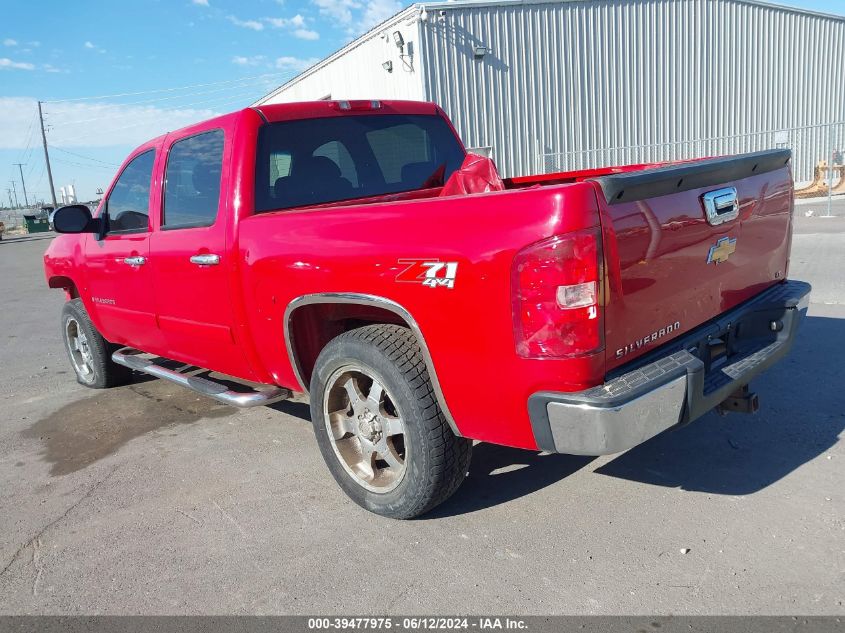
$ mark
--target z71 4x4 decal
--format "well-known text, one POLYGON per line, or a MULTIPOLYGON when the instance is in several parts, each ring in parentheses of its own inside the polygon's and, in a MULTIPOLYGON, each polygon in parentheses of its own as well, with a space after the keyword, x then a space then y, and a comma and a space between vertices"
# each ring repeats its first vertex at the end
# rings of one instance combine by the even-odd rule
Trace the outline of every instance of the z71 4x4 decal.
POLYGON ((439 287, 454 288, 458 266, 458 262, 442 262, 437 259, 399 259, 398 263, 406 266, 403 271, 396 276, 396 282, 420 283, 425 286, 433 288, 439 287))

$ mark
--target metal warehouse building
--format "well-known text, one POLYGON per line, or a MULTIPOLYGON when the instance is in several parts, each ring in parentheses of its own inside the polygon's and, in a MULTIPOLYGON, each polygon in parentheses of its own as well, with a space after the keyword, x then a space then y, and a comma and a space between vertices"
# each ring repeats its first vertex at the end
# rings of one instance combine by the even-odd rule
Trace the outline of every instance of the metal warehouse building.
POLYGON ((613 164, 666 160, 788 146, 794 148, 796 180, 809 180, 817 160, 828 159, 845 145, 845 18, 747 0, 548 0, 460 1, 414 4, 264 97, 259 104, 322 99, 407 99, 435 101, 449 114, 468 147, 488 149, 504 176, 613 164))

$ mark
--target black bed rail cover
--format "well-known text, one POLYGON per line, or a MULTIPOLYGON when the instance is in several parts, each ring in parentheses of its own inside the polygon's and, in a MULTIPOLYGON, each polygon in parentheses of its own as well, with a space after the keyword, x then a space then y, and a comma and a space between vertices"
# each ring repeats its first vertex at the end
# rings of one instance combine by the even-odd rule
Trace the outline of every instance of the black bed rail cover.
POLYGON ((632 172, 605 176, 595 179, 599 184, 609 205, 641 200, 699 188, 720 185, 727 185, 734 181, 776 170, 785 167, 791 159, 791 149, 777 149, 758 152, 707 159, 632 172))

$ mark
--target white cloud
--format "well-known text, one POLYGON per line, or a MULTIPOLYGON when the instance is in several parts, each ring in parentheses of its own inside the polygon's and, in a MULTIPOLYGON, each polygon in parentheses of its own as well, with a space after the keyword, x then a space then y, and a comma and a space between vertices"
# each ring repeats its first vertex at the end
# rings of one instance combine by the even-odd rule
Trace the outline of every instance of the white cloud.
POLYGON ((291 71, 299 73, 319 62, 319 58, 306 58, 306 59, 288 56, 284 56, 276 59, 275 64, 276 68, 287 71, 291 71))
POLYGON ((16 62, 8 58, 0 58, 0 69, 7 69, 30 70, 35 70, 35 65, 31 63, 25 62, 16 62))
POLYGON ((321 14, 333 20, 341 25, 348 25, 352 20, 352 9, 361 9, 361 3, 356 0, 312 0, 312 3, 317 6, 321 14))
POLYGON ((257 31, 261 31, 264 29, 264 25, 260 22, 255 20, 241 20, 236 17, 232 15, 227 16, 228 20, 237 26, 257 31))
POLYGON ((342 28, 351 34, 357 34, 374 26, 401 10, 403 5, 397 0, 370 0, 366 3, 361 0, 310 0, 316 6, 322 15, 333 21, 335 26, 342 28))
POLYGON ((305 19, 300 13, 290 18, 273 18, 269 17, 263 18, 263 21, 277 28, 284 28, 291 27, 300 28, 305 27, 306 23, 305 19))
POLYGON ((318 40, 320 36, 318 32, 310 29, 304 29, 294 29, 294 36, 300 39, 307 40, 318 40))
POLYGON ((232 63, 242 66, 255 66, 261 64, 266 58, 262 55, 257 55, 255 56, 236 56, 232 58, 232 63))
POLYGON ((15 40, 11 38, 7 38, 3 40, 3 45, 5 46, 12 47, 17 46, 18 42, 15 40))
POLYGON ((209 7, 209 0, 192 0, 192 4, 205 7, 209 7))
MULTIPOLYGON (((135 146, 164 133, 216 116, 219 112, 204 108, 162 108, 154 106, 131 106, 101 103, 48 103, 44 104, 45 118, 50 127, 48 134, 48 143, 65 148, 80 147, 135 146)), ((37 107, 35 99, 23 97, 0 97, 0 149, 23 149, 26 145, 26 132, 37 107)), ((236 105, 227 105, 226 110, 235 109, 236 105)), ((244 106, 248 105, 250 99, 244 99, 244 106)))
POLYGON ((371 0, 366 6, 362 20, 364 28, 370 28, 384 21, 402 9, 402 4, 397 0, 371 0))
POLYGON ((297 14, 290 18, 278 18, 268 17, 262 18, 262 21, 275 28, 285 29, 289 29, 294 36, 300 39, 307 40, 316 40, 320 37, 319 33, 315 30, 307 28, 307 24, 306 19, 301 14, 297 14))
POLYGON ((85 49, 96 51, 98 53, 102 54, 106 53, 106 50, 93 43, 90 41, 85 41, 83 45, 85 49))

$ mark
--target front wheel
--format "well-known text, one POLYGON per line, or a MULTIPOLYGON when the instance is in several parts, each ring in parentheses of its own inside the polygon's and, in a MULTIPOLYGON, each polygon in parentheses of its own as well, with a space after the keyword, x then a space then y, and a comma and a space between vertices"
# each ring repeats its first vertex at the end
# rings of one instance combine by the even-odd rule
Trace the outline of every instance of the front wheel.
POLYGON ((471 456, 471 441, 454 435, 437 403, 418 342, 408 328, 395 325, 372 325, 349 331, 333 339, 318 356, 311 380, 311 412, 316 437, 322 454, 334 478, 352 500, 374 513, 393 518, 408 519, 424 513, 446 500, 459 486, 465 477, 471 456))
POLYGON ((105 340, 92 323, 80 299, 73 299, 66 303, 62 312, 62 333, 66 350, 79 383, 87 387, 101 389, 125 384, 131 378, 131 370, 112 361, 111 354, 118 347, 105 340))

